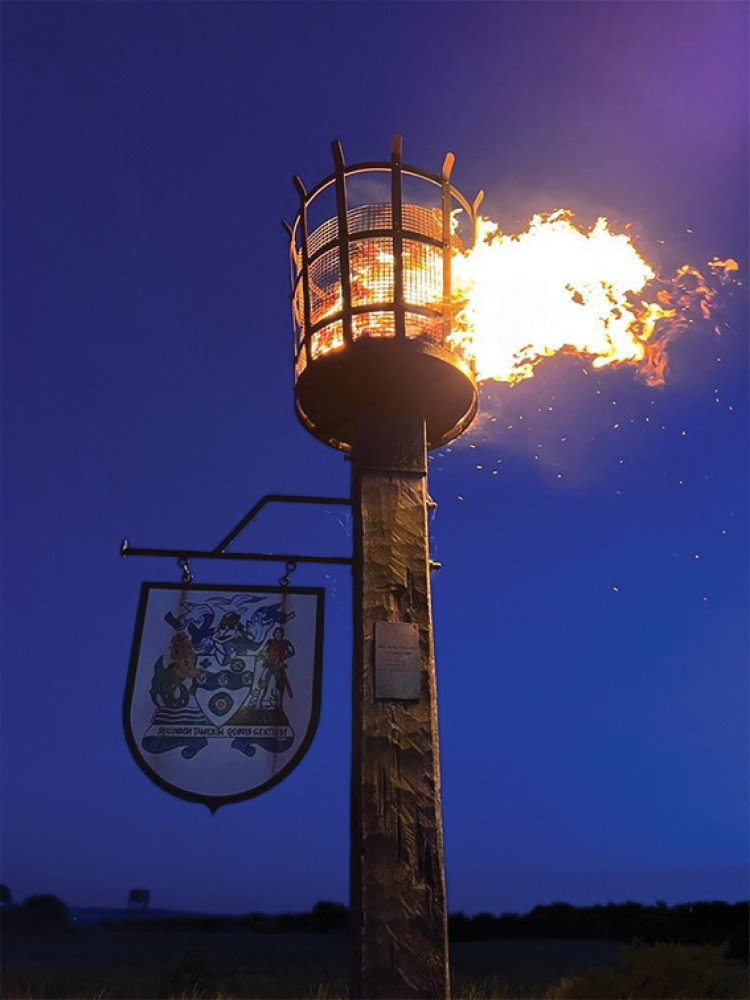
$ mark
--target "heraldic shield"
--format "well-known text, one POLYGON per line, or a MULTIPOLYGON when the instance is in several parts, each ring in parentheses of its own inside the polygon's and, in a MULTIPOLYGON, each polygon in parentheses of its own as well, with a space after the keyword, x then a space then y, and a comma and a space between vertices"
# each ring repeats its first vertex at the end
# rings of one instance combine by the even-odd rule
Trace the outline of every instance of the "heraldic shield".
POLYGON ((305 754, 316 731, 320 708, 323 607, 323 589, 311 588, 143 583, 124 701, 124 725, 127 742, 137 763, 153 782, 176 796, 206 804, 213 812, 221 805, 256 796, 285 778, 305 754))

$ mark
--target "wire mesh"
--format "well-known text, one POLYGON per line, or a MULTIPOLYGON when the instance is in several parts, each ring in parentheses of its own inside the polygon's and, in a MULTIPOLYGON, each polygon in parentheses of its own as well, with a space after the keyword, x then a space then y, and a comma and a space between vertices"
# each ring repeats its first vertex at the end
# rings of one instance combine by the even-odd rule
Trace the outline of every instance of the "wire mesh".
POLYGON ((442 310, 443 282, 443 268, 442 249, 410 239, 405 239, 403 243, 403 290, 404 302, 411 305, 430 306, 438 310, 442 310))
POLYGON ((338 221, 335 217, 328 220, 314 230, 314 232, 308 236, 308 253, 312 258, 324 245, 338 241, 338 221))
MULTIPOLYGON (((349 276, 352 308, 361 310, 351 316, 352 340, 368 337, 392 337, 396 335, 393 218, 391 203, 355 206, 346 213, 349 235, 349 276)), ((442 221, 440 210, 405 203, 402 207, 402 230, 415 235, 404 237, 402 243, 402 290, 407 338, 423 337, 434 343, 442 341, 443 280, 442 221), (434 317, 408 311, 409 306, 435 312, 434 317), (431 241, 424 243, 417 235, 431 241)), ((345 345, 341 317, 344 307, 341 278, 338 219, 332 218, 320 225, 308 238, 308 282, 310 301, 310 320, 313 330, 310 340, 310 356, 314 359, 345 345)), ((303 255, 295 249, 292 254, 295 283, 293 299, 293 316, 296 335, 296 353, 301 356, 306 338, 304 303, 303 255)), ((306 364, 295 366, 298 378, 306 364)))
POLYGON ((295 350, 299 352, 305 332, 304 303, 303 286, 301 282, 295 288, 292 302, 293 314, 293 322, 295 333, 295 350))
POLYGON ((394 263, 392 238, 384 237, 354 241, 350 247, 350 281, 353 306, 393 303, 394 293, 394 263))
MULTIPOLYGON (((319 223, 306 237, 306 247, 296 241, 299 225, 294 229, 291 258, 293 281, 292 311, 295 330, 295 357, 305 355, 305 361, 294 366, 298 378, 311 361, 345 346, 348 338, 354 341, 369 337, 394 337, 400 334, 442 346, 448 325, 444 313, 451 305, 444 301, 444 257, 447 226, 444 219, 445 202, 438 179, 409 173, 405 167, 402 177, 387 170, 372 170, 353 171, 351 179, 345 170, 335 183, 331 179, 302 203, 306 221, 321 220, 320 207, 331 208, 337 190, 337 214, 319 223), (391 183, 403 186, 403 178, 424 191, 409 189, 409 194, 425 204, 405 200, 399 205, 400 225, 395 206, 401 199, 346 206, 347 198, 366 193, 382 197, 391 193, 391 183), (341 247, 342 213, 346 213, 346 245, 341 247), (342 282, 341 263, 348 261, 348 281, 342 282), (400 263, 400 275, 394 272, 400 263)), ((454 231, 449 238, 452 251, 463 247, 454 231)))
POLYGON ((334 248, 327 251, 309 264, 308 270, 309 278, 311 324, 315 324, 339 311, 342 305, 340 264, 338 250, 334 248))
POLYGON ((311 343, 311 357, 315 359, 338 348, 343 347, 344 343, 343 324, 340 319, 327 325, 312 334, 311 343))
POLYGON ((453 438, 463 428, 476 410, 476 388, 470 368, 449 337, 454 306, 451 297, 451 255, 464 249, 458 234, 459 211, 468 222, 467 240, 473 239, 480 194, 471 206, 449 180, 454 157, 447 153, 439 175, 402 163, 400 137, 394 137, 390 162, 368 162, 346 167, 340 143, 333 143, 334 173, 309 192, 299 177, 294 179, 301 205, 294 226, 287 226, 291 241, 292 311, 295 336, 296 409, 303 423, 321 440, 348 451, 353 446, 357 414, 363 405, 360 396, 367 385, 378 386, 392 399, 410 398, 415 391, 424 405, 425 426, 431 447, 453 438), (395 344, 366 347, 365 340, 390 340, 395 344), (424 393, 423 378, 434 385, 435 391, 424 393))
POLYGON ((408 339, 422 339, 438 345, 443 342, 443 323, 442 316, 430 315, 425 315, 407 310, 405 314, 405 334, 408 339))
POLYGON ((350 234, 358 233, 375 229, 391 229, 393 225, 392 208, 390 203, 362 205, 352 209, 347 213, 347 221, 350 234))
POLYGON ((440 208, 426 208, 417 204, 405 203, 402 207, 402 223, 403 229, 413 231, 438 240, 442 239, 442 214, 440 208))
POLYGON ((391 311, 373 310, 364 313, 356 314, 352 317, 352 334, 354 341, 363 337, 394 337, 396 332, 395 327, 395 314, 391 311))
POLYGON ((304 372, 307 366, 306 354, 304 350, 299 350, 296 357, 295 364, 295 376, 297 380, 304 372))

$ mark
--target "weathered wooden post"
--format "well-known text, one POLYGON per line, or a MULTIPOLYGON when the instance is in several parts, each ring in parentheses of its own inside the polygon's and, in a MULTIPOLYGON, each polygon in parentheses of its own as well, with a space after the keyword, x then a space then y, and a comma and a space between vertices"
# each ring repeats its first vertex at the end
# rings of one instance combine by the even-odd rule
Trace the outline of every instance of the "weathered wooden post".
POLYGON ((476 209, 449 182, 454 156, 447 154, 440 176, 402 164, 401 136, 395 136, 390 161, 345 166, 340 144, 333 143, 335 172, 309 193, 296 177, 301 209, 290 231, 295 343, 296 410, 304 426, 320 440, 351 453, 354 526, 354 624, 350 892, 353 927, 352 998, 449 998, 447 919, 443 855, 435 669, 432 634, 427 516, 427 451, 459 436, 476 413, 477 393, 472 366, 451 347, 451 255, 461 244, 452 231, 451 213, 456 206, 465 210, 472 239, 476 209), (333 215, 309 230, 312 203, 334 194, 333 215), (372 203, 372 192, 386 177, 385 198, 372 203), (352 177, 357 177, 356 190, 367 192, 367 201, 352 196, 352 177), (409 179, 409 199, 404 198, 404 177, 409 179))

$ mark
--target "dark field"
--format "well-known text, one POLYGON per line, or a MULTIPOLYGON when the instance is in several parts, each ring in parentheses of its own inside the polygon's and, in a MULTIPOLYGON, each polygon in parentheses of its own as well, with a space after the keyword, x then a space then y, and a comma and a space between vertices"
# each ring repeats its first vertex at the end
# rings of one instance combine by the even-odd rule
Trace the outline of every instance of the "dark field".
MULTIPOLYGON (((5 932, 3 944, 2 996, 8 1000, 27 998, 98 998, 102 1000, 158 1000, 171 997, 276 998, 346 997, 348 941, 344 934, 259 934, 242 931, 217 933, 173 931, 147 932, 112 932, 95 925, 66 932, 5 932)), ((567 974, 593 964, 612 962, 621 947, 613 942, 559 941, 499 941, 458 943, 452 946, 452 966, 455 996, 541 996, 547 987, 567 974)))
MULTIPOLYGON (((2 997, 6 1000, 262 1000, 336 1000, 347 997, 348 942, 346 934, 260 933, 251 931, 113 930, 95 924, 68 930, 7 930, 3 936, 2 997)), ((451 946, 454 1000, 652 1000, 748 1000, 748 964, 728 957, 728 946, 671 944, 625 946, 612 941, 522 939, 457 942, 451 946)))

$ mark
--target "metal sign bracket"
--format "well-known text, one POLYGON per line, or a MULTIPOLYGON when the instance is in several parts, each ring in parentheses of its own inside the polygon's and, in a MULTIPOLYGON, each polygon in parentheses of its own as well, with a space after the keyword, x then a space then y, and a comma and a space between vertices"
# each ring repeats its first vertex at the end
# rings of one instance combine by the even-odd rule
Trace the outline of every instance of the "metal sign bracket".
POLYGON ((285 503, 351 506, 351 498, 339 498, 274 494, 269 494, 262 497, 225 537, 211 550, 140 547, 132 547, 126 538, 121 544, 120 553, 122 557, 135 556, 170 557, 180 560, 180 566, 192 559, 216 559, 267 562, 279 562, 287 564, 307 563, 341 565, 352 565, 352 557, 280 553, 252 553, 225 551, 229 545, 261 510, 268 503, 285 503))

